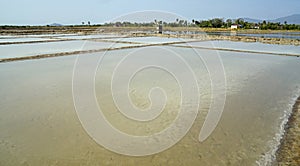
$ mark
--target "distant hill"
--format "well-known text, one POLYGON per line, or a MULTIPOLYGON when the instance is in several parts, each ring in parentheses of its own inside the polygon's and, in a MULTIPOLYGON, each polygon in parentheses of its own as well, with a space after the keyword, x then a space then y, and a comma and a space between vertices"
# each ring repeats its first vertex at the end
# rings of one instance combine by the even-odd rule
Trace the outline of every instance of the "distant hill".
POLYGON ((286 17, 282 17, 271 21, 274 22, 279 22, 284 23, 286 20, 288 24, 300 24, 300 14, 296 14, 292 15, 286 17))
POLYGON ((262 20, 249 18, 244 18, 243 17, 244 21, 251 23, 257 23, 262 22, 262 20))
POLYGON ((64 26, 61 24, 55 23, 51 23, 53 24, 50 24, 50 26, 64 26))
MULTIPOLYGON (((284 17, 279 18, 272 20, 265 20, 268 22, 279 22, 283 24, 286 20, 288 24, 296 24, 300 25, 300 14, 295 14, 293 15, 292 15, 284 17)), ((246 21, 252 23, 257 23, 261 22, 259 23, 263 22, 263 20, 248 18, 242 18, 246 21)))

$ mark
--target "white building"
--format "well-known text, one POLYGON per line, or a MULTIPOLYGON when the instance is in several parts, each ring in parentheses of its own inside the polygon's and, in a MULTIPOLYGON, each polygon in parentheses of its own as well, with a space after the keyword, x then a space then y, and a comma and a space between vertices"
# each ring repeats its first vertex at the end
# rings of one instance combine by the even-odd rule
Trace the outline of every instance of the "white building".
POLYGON ((231 29, 238 29, 239 26, 235 24, 233 24, 232 26, 231 24, 231 29))

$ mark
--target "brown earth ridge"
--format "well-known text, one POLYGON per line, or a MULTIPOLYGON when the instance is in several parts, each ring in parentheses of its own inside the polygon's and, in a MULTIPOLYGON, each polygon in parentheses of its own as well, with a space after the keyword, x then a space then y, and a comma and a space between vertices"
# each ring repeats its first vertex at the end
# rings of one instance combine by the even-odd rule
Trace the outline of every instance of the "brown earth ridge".
POLYGON ((285 133, 281 141, 281 144, 279 148, 276 153, 276 164, 279 165, 284 165, 299 166, 300 164, 300 97, 299 97, 294 104, 292 112, 285 127, 285 133))

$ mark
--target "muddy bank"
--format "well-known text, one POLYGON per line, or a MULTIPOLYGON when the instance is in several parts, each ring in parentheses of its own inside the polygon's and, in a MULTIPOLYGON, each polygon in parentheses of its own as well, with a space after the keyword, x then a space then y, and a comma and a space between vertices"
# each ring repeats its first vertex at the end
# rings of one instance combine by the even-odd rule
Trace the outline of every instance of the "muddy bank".
POLYGON ((281 141, 281 144, 279 148, 276 153, 276 165, 300 165, 300 97, 299 97, 293 107, 292 113, 288 120, 288 122, 285 127, 285 133, 281 141))
POLYGON ((164 32, 171 32, 168 34, 156 34, 156 27, 118 27, 96 26, 62 26, 58 27, 36 26, 30 27, 6 27, 6 29, 0 29, 0 35, 24 35, 59 34, 76 34, 80 35, 97 34, 103 34, 108 33, 121 34, 131 36, 153 36, 168 37, 191 38, 217 40, 228 40, 232 41, 253 42, 259 42, 269 44, 274 44, 293 45, 300 46, 300 39, 276 38, 253 37, 245 36, 235 36, 234 33, 255 34, 272 34, 277 33, 296 32, 300 31, 295 31, 257 30, 245 30, 231 31, 228 29, 215 29, 209 28, 203 29, 195 27, 164 27, 164 32), (231 36, 217 35, 206 35, 205 32, 231 32, 234 34, 231 36), (200 32, 200 34, 196 34, 200 32))
POLYGON ((186 38, 190 38, 204 40, 224 40, 242 42, 260 42, 265 44, 269 44, 288 45, 292 45, 299 46, 300 44, 300 40, 296 39, 275 38, 268 38, 258 37, 238 36, 229 36, 215 35, 195 34, 178 34, 174 35, 170 34, 148 34, 138 33, 140 34, 136 34, 136 36, 152 36, 167 37, 186 38))
MULTIPOLYGON (((100 32, 105 32, 103 33, 112 32, 114 33, 119 32, 142 31, 156 31, 156 26, 147 26, 125 27, 108 26, 94 25, 88 26, 76 25, 71 25, 69 26, 0 26, 0 34, 3 35, 12 34, 16 35, 35 34, 43 34, 47 33, 54 34, 79 33, 87 34, 91 33, 100 32)), ((192 32, 231 32, 231 28, 209 28, 189 27, 164 27, 164 31, 179 32, 189 31, 192 32)), ((247 34, 272 34, 277 33, 296 32, 300 32, 299 30, 267 30, 247 29, 241 29, 237 30, 233 30, 235 32, 247 34)))
MULTIPOLYGON (((258 42, 266 44, 288 45, 291 45, 300 46, 300 40, 296 39, 275 38, 252 37, 242 36, 226 36, 216 35, 196 34, 158 34, 150 32, 119 32, 114 34, 119 35, 126 35, 122 37, 119 38, 134 37, 159 37, 176 38, 180 38, 197 39, 198 41, 217 40, 223 40, 241 42, 258 42)), ((45 42, 47 42, 66 41, 67 40, 94 40, 98 38, 94 38, 90 39, 62 39, 54 40, 36 41, 16 42, 4 42, 0 43, 0 45, 17 44, 40 43, 45 42)), ((89 35, 96 33, 88 33, 84 35, 89 35)), ((100 33, 103 34, 112 34, 110 33, 100 33)), ((80 33, 79 35, 83 35, 83 34, 80 33)), ((117 37, 113 37, 111 38, 115 38, 117 37)))
POLYGON ((300 44, 300 40, 296 39, 292 39, 276 38, 266 38, 258 37, 236 36, 220 36, 210 35, 210 39, 211 38, 214 40, 227 40, 234 41, 251 42, 258 42, 266 44, 271 44, 288 45, 294 45, 299 46, 300 44))

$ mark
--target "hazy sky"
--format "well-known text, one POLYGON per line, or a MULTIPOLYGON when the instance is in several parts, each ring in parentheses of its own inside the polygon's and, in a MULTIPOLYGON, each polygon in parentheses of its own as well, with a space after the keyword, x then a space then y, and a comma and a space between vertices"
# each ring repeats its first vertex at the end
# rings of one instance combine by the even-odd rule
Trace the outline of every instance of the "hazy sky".
POLYGON ((119 16, 136 11, 151 10, 172 12, 187 18, 188 19, 207 19, 215 17, 228 18, 248 17, 262 19, 272 19, 293 14, 300 14, 300 0, 147 0, 149 1, 141 0, 81 0, 79 1, 73 0, 0 0, 0 25, 11 24, 33 25, 40 24, 42 25, 54 23, 69 24, 79 24, 83 21, 91 21, 92 23, 101 23, 109 21, 119 16))

